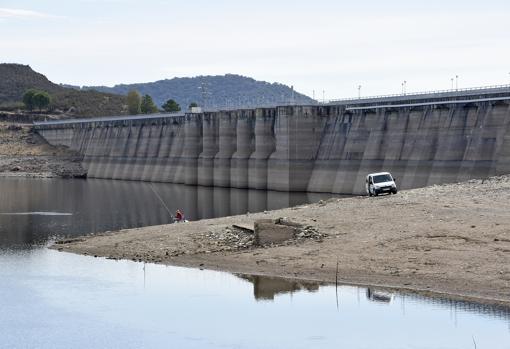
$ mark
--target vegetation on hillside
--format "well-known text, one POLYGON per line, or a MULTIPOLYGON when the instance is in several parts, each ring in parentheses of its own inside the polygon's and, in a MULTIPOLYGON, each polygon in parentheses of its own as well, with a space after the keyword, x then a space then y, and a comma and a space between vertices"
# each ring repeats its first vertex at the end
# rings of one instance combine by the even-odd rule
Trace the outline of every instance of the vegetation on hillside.
POLYGON ((207 109, 236 108, 247 108, 252 107, 282 105, 291 103, 304 104, 316 104, 314 100, 302 94, 295 92, 292 88, 282 84, 259 81, 243 76, 229 74, 222 76, 202 76, 191 78, 176 78, 147 83, 120 85, 112 87, 98 86, 86 87, 82 89, 121 94, 125 95, 131 90, 137 90, 141 95, 149 94, 153 98, 156 105, 161 106, 170 99, 183 106, 188 106, 192 101, 207 109))
POLYGON ((127 114, 126 96, 122 96, 113 94, 108 94, 95 91, 79 91, 67 89, 63 92, 53 95, 53 101, 51 106, 57 109, 70 112, 73 114, 80 116, 106 116, 127 114))
POLYGON ((95 116, 118 115, 127 113, 126 97, 114 94, 95 91, 82 91, 57 85, 48 80, 45 76, 32 70, 29 66, 17 64, 0 64, 0 109, 12 110, 25 106, 28 110, 37 109, 48 109, 54 112, 62 112, 72 116, 95 116), (35 105, 28 105, 23 102, 23 98, 28 90, 35 90, 40 91, 39 97, 44 99, 41 94, 47 93, 50 100, 49 105, 44 105, 40 108, 35 105))
POLYGON ((10 64, 0 64, 0 103, 11 102, 21 102, 26 91, 30 89, 35 89, 48 92, 51 95, 63 92, 65 88, 51 82, 43 75, 34 71, 28 65, 10 64))
POLYGON ((162 106, 163 110, 166 112, 172 113, 173 112, 177 112, 181 111, 181 107, 180 106, 175 100, 171 99, 168 99, 162 106))
POLYGON ((42 91, 34 89, 28 89, 23 96, 23 103, 26 109, 31 111, 37 108, 40 111, 48 108, 51 102, 51 97, 46 91, 42 91))
POLYGON ((155 105, 151 96, 147 94, 145 94, 142 98, 140 108, 142 113, 145 114, 151 114, 156 113, 159 111, 156 105, 155 105))
POLYGON ((136 115, 141 113, 141 98, 140 94, 136 91, 132 90, 128 92, 127 97, 127 101, 128 111, 129 115, 136 115))
POLYGON ((181 110, 180 106, 199 106, 206 109, 245 108, 291 104, 315 104, 314 100, 296 92, 290 87, 276 83, 268 83, 237 75, 213 76, 203 76, 192 78, 177 78, 141 84, 119 85, 111 88, 102 86, 79 88, 75 86, 59 85, 52 82, 43 75, 34 71, 28 65, 12 64, 0 64, 0 110, 12 110, 21 109, 42 111, 42 109, 55 114, 84 117, 148 113, 157 113, 160 106, 165 112, 175 112, 181 110), (24 102, 23 98, 28 90, 39 90, 37 102, 29 94, 24 102))

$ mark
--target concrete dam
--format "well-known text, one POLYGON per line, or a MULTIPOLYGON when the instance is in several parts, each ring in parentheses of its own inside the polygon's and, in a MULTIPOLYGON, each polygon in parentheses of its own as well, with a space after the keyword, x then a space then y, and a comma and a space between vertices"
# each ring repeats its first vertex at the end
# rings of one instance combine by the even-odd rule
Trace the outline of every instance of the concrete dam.
POLYGON ((359 194, 364 192, 365 177, 369 172, 389 171, 396 177, 399 188, 404 189, 510 173, 510 87, 491 89, 339 101, 328 104, 303 106, 294 105, 254 109, 181 114, 177 115, 165 114, 73 120, 36 123, 34 127, 50 144, 64 146, 83 154, 83 163, 90 177, 97 178, 177 183, 192 185, 286 191, 319 192, 346 194, 359 194))

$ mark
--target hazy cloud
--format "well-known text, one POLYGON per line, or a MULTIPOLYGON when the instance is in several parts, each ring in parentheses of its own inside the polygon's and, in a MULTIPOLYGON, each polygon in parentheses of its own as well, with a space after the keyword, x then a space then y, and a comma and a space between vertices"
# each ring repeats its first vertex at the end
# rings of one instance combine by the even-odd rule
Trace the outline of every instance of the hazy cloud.
POLYGON ((36 18, 40 19, 45 18, 57 18, 60 16, 57 16, 45 13, 30 10, 20 9, 4 8, 0 8, 0 19, 27 19, 36 18))

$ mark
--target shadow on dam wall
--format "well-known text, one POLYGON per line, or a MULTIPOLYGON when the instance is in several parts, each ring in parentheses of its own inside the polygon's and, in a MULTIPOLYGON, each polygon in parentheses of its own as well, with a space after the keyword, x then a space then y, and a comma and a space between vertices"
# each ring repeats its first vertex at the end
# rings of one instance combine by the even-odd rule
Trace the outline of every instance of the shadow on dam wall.
POLYGON ((381 108, 348 108, 344 106, 290 106, 249 110, 228 111, 123 120, 104 120, 36 126, 37 131, 51 144, 66 146, 81 153, 89 177, 176 183, 205 186, 348 194, 363 194, 365 174, 378 171, 390 171, 397 178, 399 187, 405 189, 510 173, 510 108, 506 99, 460 103, 442 103, 413 106, 389 106, 381 108))

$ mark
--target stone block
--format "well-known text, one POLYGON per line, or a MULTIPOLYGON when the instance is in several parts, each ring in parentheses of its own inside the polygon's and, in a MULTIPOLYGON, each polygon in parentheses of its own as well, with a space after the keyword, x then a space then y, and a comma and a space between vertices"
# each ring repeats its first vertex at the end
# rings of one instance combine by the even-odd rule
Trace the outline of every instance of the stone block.
POLYGON ((291 226, 275 224, 272 220, 260 220, 255 222, 254 226, 255 240, 255 245, 259 245, 278 244, 293 238, 297 232, 296 228, 291 226))

